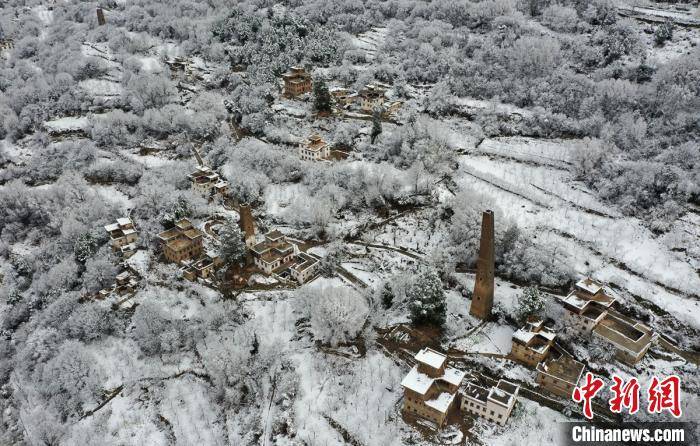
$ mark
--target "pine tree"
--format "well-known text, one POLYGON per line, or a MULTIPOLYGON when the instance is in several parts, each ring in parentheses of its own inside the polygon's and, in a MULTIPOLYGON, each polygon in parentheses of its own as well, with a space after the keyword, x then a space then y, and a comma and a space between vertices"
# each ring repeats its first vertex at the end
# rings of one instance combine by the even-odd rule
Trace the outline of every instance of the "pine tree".
POLYGON ((372 120, 371 143, 374 144, 375 140, 382 132, 381 119, 381 112, 379 109, 375 109, 373 113, 372 120))
POLYGON ((329 113, 332 111, 331 106, 331 98, 329 90, 324 80, 322 79, 318 79, 314 81, 313 89, 314 97, 314 107, 318 114, 325 113, 329 113))
POLYGON ((384 309, 388 309, 392 306, 394 297, 393 291, 389 282, 385 282, 381 290, 380 295, 381 302, 384 309))
POLYGON ((229 263, 242 263, 245 259, 247 249, 243 237, 243 235, 237 223, 230 219, 228 219, 224 224, 220 232, 221 250, 220 252, 222 259, 229 263))
POLYGON ((672 39, 673 35, 673 25, 668 21, 659 25, 656 29, 654 34, 655 42, 657 46, 663 46, 668 41, 672 39))
POLYGON ((437 272, 433 269, 428 269, 419 273, 406 292, 409 303, 410 319, 414 325, 421 325, 426 324, 441 327, 444 325, 446 317, 446 308, 445 297, 441 281, 437 272))
POLYGON ((545 307, 544 299, 538 289, 534 287, 526 287, 518 297, 517 300, 518 309, 517 310, 519 319, 523 322, 532 316, 536 317, 540 317, 543 315, 545 307))

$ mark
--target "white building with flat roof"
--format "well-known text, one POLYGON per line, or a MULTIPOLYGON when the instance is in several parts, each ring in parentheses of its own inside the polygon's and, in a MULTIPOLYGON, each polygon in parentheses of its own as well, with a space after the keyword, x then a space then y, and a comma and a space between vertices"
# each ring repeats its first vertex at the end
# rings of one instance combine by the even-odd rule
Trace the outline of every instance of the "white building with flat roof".
POLYGON ((487 389, 476 384, 469 382, 460 390, 461 398, 461 409, 462 413, 470 413, 504 426, 513 409, 519 392, 519 386, 510 382, 503 380, 499 380, 496 386, 487 389))

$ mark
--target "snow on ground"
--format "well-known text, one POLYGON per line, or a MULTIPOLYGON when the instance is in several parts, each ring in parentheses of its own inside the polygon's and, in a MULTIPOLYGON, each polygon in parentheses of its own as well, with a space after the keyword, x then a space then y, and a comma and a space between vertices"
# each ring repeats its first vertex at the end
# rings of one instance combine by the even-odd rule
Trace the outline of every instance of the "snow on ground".
POLYGON ((573 183, 568 173, 543 166, 518 163, 513 161, 500 159, 495 160, 482 156, 472 155, 463 157, 460 161, 460 175, 455 176, 460 188, 469 189, 491 198, 503 212, 497 217, 511 221, 537 234, 537 242, 558 247, 558 251, 564 253, 575 260, 572 264, 580 266, 599 257, 592 249, 605 255, 597 271, 587 266, 578 273, 596 275, 603 269, 615 268, 615 272, 608 270, 603 280, 613 275, 621 280, 620 286, 625 287, 639 282, 637 275, 643 275, 646 289, 637 290, 643 298, 651 300, 677 317, 696 327, 700 327, 700 322, 686 311, 688 305, 697 303, 689 298, 669 292, 664 293, 668 298, 659 299, 656 294, 658 288, 649 282, 659 282, 670 287, 678 288, 684 293, 697 293, 700 288, 700 278, 693 269, 678 253, 671 252, 636 218, 616 218, 616 213, 600 202, 580 184, 573 183), (630 273, 612 265, 609 258, 623 263, 635 273, 630 273), (576 238, 566 243, 565 234, 569 234, 576 238))
POLYGON ((82 116, 80 117, 64 117, 48 121, 44 123, 45 128, 50 131, 57 132, 64 132, 82 130, 86 130, 90 128, 89 121, 87 117, 82 116))
POLYGON ((489 100, 482 100, 466 97, 459 97, 461 98, 456 98, 455 103, 467 109, 473 109, 490 112, 498 114, 509 115, 517 114, 523 117, 531 117, 532 113, 530 110, 524 109, 511 104, 502 103, 489 100))
POLYGON ((266 214, 274 218, 275 217, 282 218, 285 213, 285 208, 292 204, 296 198, 308 196, 306 192, 306 186, 296 183, 298 184, 271 184, 266 187, 264 194, 265 210, 266 214))
POLYGON ((79 82, 79 86, 87 93, 95 96, 106 97, 118 97, 122 95, 123 91, 122 85, 118 82, 105 79, 87 79, 79 82))
POLYGON ((170 421, 178 445, 223 445, 223 426, 217 422, 220 415, 218 409, 221 407, 211 400, 211 390, 209 385, 200 379, 189 376, 184 376, 180 379, 167 381, 165 385, 165 397, 160 406, 162 417, 170 421))
POLYGON ((152 259, 150 250, 145 249, 139 249, 130 257, 126 261, 126 263, 139 273, 142 277, 146 275, 150 267, 152 259))
POLYGON ((388 28, 383 27, 381 28, 374 28, 357 36, 352 36, 350 40, 351 44, 365 53, 365 58, 370 61, 374 59, 378 50, 382 47, 389 32, 388 28))
POLYGON ((545 446, 557 446, 562 444, 562 422, 571 421, 560 413, 520 397, 506 425, 502 427, 482 419, 477 420, 472 432, 477 434, 482 444, 493 446, 515 446, 523 444, 529 444, 545 446))
POLYGON ((95 189, 99 196, 103 198, 106 202, 110 202, 116 204, 122 212, 126 213, 126 211, 132 208, 131 199, 125 194, 119 190, 113 185, 104 185, 96 184, 91 186, 94 190, 95 189))
POLYGON ((482 353, 507 354, 510 352, 512 341, 512 335, 515 331, 512 327, 493 323, 488 324, 467 337, 462 339, 455 343, 454 347, 467 352, 482 353))

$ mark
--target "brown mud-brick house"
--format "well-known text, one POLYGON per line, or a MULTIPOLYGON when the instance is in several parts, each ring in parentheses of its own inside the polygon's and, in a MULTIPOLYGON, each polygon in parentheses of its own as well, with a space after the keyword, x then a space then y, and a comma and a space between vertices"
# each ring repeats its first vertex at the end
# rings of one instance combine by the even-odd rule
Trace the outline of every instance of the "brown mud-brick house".
POLYGON ((284 96, 289 97, 289 98, 298 96, 311 91, 312 83, 311 75, 302 67, 291 67, 288 72, 283 74, 282 76, 284 84, 284 96))
POLYGON ((347 88, 341 87, 330 88, 330 93, 337 105, 341 108, 345 108, 353 104, 358 98, 358 93, 347 88))
POLYGON ((221 178, 219 174, 215 172, 210 168, 206 166, 198 166, 195 171, 189 174, 188 177, 192 184, 192 188, 207 197, 218 195, 222 197, 228 193, 229 187, 229 183, 221 178))
POLYGON ((360 107, 363 112, 372 113, 377 108, 383 108, 385 100, 386 89, 376 85, 368 84, 362 89, 360 91, 358 95, 360 100, 360 107))
POLYGON ((402 381, 401 385, 404 390, 404 401, 402 410, 405 415, 423 418, 433 422, 440 428, 444 425, 452 408, 465 373, 457 369, 446 367, 447 356, 429 348, 424 348, 415 355, 416 364, 402 381))
POLYGON ((327 159, 330 157, 330 146, 317 134, 313 134, 305 141, 299 145, 299 155, 302 160, 317 161, 327 159))
POLYGON ((117 219, 117 222, 103 227, 109 235, 113 251, 122 253, 121 254, 126 258, 130 257, 135 251, 138 238, 138 233, 132 220, 128 217, 126 217, 117 219))
POLYGON ((461 409, 462 413, 469 413, 486 419, 503 426, 510 415, 515 404, 519 390, 519 386, 510 382, 500 379, 497 385, 487 389, 476 384, 469 382, 460 390, 461 402, 461 409))
POLYGON ((175 57, 165 59, 165 64, 169 67, 171 79, 182 82, 190 82, 196 80, 197 76, 193 67, 191 60, 184 57, 177 56, 175 57))
POLYGON ((608 313, 604 319, 593 329, 593 335, 612 345, 615 349, 615 358, 624 363, 631 365, 637 364, 644 356, 652 344, 658 337, 649 327, 619 314, 608 313))
POLYGON ((272 230, 265 234, 265 240, 255 245, 251 249, 255 265, 267 274, 271 274, 290 266, 295 256, 295 246, 288 242, 285 236, 278 230, 272 230))
POLYGON ((516 331, 512 337, 512 349, 510 355, 512 359, 533 368, 539 363, 546 359, 557 335, 547 327, 545 327, 543 321, 529 321, 524 327, 516 331))
POLYGON ((134 294, 139 283, 139 277, 132 270, 128 269, 119 273, 115 278, 115 283, 110 287, 103 289, 98 292, 98 297, 102 299, 106 298, 113 294, 121 295, 130 294, 134 294))
POLYGON ((536 366, 536 381, 539 386, 552 393, 568 399, 571 398, 573 392, 585 370, 585 366, 571 357, 568 353, 555 344, 551 350, 548 358, 536 366))
POLYGON ((619 296, 608 286, 602 283, 589 278, 585 278, 576 283, 573 290, 564 298, 560 298, 560 302, 566 309, 565 319, 566 327, 581 335, 590 334, 593 330, 606 316, 611 307, 619 300, 619 296))
POLYGON ((207 253, 197 260, 193 261, 184 261, 185 266, 183 269, 183 275, 187 280, 194 281, 198 278, 206 279, 210 279, 223 264, 223 260, 217 255, 213 253, 207 253))
POLYGON ((202 254, 203 248, 203 235, 198 229, 194 228, 188 219, 182 219, 176 223, 174 227, 158 234, 158 238, 162 246, 164 257, 170 262, 179 263, 186 260, 196 259, 202 254))

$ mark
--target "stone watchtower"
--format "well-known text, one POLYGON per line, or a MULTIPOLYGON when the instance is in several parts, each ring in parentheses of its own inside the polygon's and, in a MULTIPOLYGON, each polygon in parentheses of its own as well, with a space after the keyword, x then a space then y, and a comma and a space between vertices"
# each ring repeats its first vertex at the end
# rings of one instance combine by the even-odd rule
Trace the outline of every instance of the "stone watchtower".
POLYGON ((480 319, 485 320, 490 317, 493 305, 494 293, 494 270, 495 266, 494 237, 494 216, 492 210, 486 210, 483 214, 482 218, 481 237, 475 284, 470 310, 470 314, 480 319))

